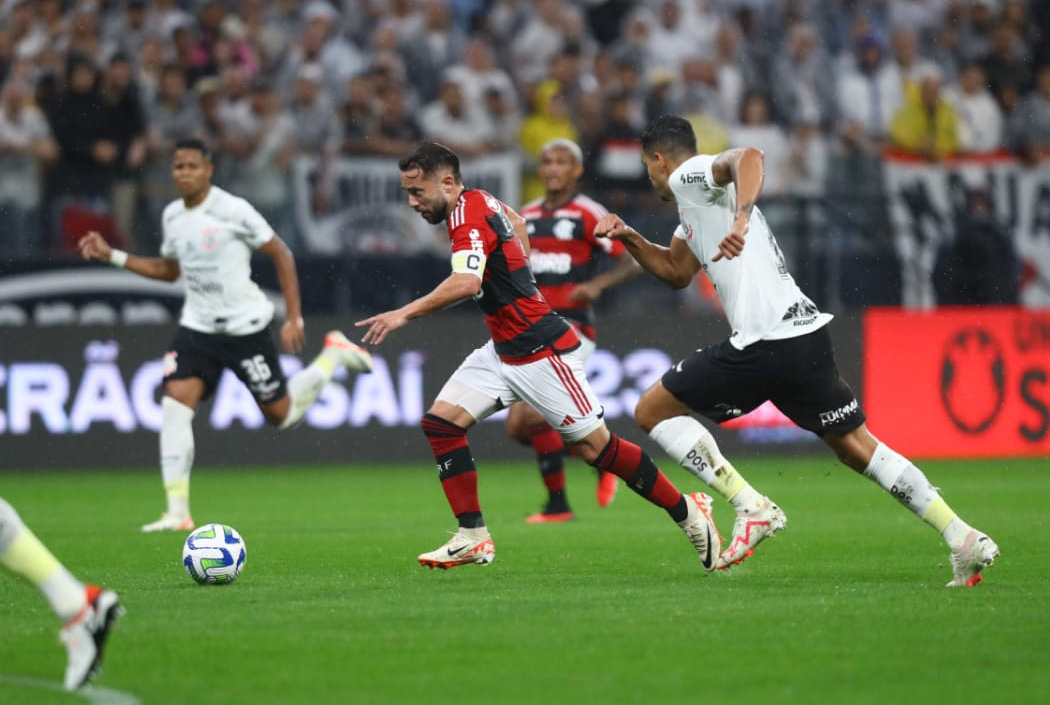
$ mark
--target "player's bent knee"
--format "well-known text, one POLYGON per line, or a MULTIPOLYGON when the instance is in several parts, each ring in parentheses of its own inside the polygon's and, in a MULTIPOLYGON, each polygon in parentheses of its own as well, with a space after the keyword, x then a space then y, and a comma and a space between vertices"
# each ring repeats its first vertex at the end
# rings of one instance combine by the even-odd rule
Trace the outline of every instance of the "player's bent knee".
POLYGON ((688 409, 676 399, 658 382, 646 390, 641 397, 635 409, 635 419, 642 430, 648 433, 657 425, 664 420, 689 413, 688 409))

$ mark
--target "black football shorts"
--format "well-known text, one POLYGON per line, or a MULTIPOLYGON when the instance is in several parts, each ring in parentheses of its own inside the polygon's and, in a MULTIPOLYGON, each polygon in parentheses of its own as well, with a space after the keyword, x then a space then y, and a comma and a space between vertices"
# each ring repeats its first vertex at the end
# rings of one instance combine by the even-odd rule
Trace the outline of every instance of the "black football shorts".
POLYGON ((286 395, 286 380, 281 368, 270 325, 263 330, 243 336, 204 333, 180 326, 164 359, 164 381, 199 377, 205 382, 205 399, 211 396, 217 386, 224 368, 229 368, 247 386, 259 405, 273 403, 286 395))
POLYGON ((697 351, 668 370, 662 378, 663 385, 672 395, 693 410, 717 423, 721 423, 749 412, 769 399, 797 425, 821 436, 829 432, 841 434, 855 429, 865 422, 866 418, 852 390, 840 375, 836 365, 830 336, 825 326, 811 333, 790 339, 758 341, 739 351, 727 341, 697 351))

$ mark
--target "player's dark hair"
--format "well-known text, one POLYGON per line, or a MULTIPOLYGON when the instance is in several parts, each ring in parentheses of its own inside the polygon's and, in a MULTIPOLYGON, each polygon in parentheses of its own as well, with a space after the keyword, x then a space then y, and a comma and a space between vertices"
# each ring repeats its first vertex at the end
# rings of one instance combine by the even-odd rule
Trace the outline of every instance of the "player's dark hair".
POLYGON ((438 143, 425 141, 417 144, 411 152, 400 159, 398 163, 399 168, 402 172, 417 168, 426 176, 432 175, 442 168, 449 168, 457 184, 461 182, 460 163, 459 157, 450 148, 438 143))
POLYGON ((198 138, 185 138, 177 141, 174 147, 174 151, 182 149, 196 150, 201 153, 202 157, 206 162, 210 162, 212 157, 211 151, 205 142, 198 138))
POLYGON ((658 152, 663 153, 687 152, 691 154, 697 154, 697 143, 695 133, 689 121, 679 116, 664 115, 654 119, 641 135, 641 144, 643 151, 646 155, 651 156, 658 152))

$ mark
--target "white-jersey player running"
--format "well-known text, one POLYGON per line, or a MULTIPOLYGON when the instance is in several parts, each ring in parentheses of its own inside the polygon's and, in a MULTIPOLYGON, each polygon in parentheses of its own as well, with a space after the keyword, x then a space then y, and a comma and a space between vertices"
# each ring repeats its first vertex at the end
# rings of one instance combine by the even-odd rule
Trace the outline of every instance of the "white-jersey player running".
POLYGON ((692 410, 718 423, 742 415, 770 399, 796 424, 819 435, 843 463, 871 479, 941 533, 949 547, 954 576, 948 586, 974 585, 999 553, 995 542, 960 519, 916 466, 869 433, 857 399, 838 373, 827 325, 832 316, 820 312, 792 279, 776 242, 756 204, 763 180, 763 153, 752 148, 734 149, 715 155, 697 155, 696 137, 688 120, 666 115, 655 120, 642 135, 643 159, 652 184, 663 200, 676 202, 681 220, 668 248, 653 244, 612 213, 599 220, 594 233, 622 241, 630 253, 647 271, 676 288, 684 288, 702 268, 716 288, 732 330, 725 342, 698 351, 675 365, 643 394, 636 409, 636 420, 670 456, 728 500, 737 512, 732 538, 721 555, 718 568, 728 568, 743 561, 760 541, 786 526, 786 515, 768 498, 758 493, 721 454, 711 433, 689 414, 692 410))
POLYGON ((98 672, 108 634, 113 621, 124 613, 115 592, 93 585, 85 585, 69 572, 25 524, 12 506, 0 496, 0 565, 30 582, 39 589, 54 612, 65 623, 59 637, 67 648, 68 658, 64 681, 66 690, 73 690, 85 684, 98 672))
POLYGON ((255 250, 273 259, 286 304, 287 318, 279 333, 285 350, 299 354, 306 338, 294 259, 287 247, 252 204, 211 184, 213 169, 209 150, 201 140, 189 139, 176 144, 173 157, 173 178, 182 197, 168 205, 163 212, 161 257, 140 257, 110 247, 98 233, 89 233, 78 243, 84 258, 101 260, 150 278, 173 281, 183 276, 187 295, 175 337, 164 359, 164 390, 160 439, 161 468, 168 506, 158 521, 142 526, 142 531, 189 530, 194 527, 189 505, 189 478, 194 455, 192 421, 197 405, 214 391, 224 368, 231 369, 252 393, 267 422, 284 430, 298 422, 340 365, 355 371, 371 371, 371 356, 336 330, 328 333, 321 353, 311 364, 286 381, 270 330, 275 308, 251 278, 250 257, 255 250))

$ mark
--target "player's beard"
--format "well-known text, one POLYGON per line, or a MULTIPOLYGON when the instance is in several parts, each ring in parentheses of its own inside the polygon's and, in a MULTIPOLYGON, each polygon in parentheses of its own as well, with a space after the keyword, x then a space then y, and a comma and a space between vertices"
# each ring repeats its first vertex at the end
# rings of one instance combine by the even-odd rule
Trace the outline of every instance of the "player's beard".
POLYGON ((419 214, 429 223, 434 225, 442 223, 447 219, 449 203, 446 199, 442 199, 431 207, 419 214))

